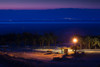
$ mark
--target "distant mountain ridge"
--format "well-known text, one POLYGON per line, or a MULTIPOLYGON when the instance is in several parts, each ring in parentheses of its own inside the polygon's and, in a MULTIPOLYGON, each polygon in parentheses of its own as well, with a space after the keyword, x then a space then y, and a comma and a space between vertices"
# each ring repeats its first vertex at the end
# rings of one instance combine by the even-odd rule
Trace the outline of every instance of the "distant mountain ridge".
POLYGON ((71 22, 76 21, 97 21, 97 23, 100 19, 100 9, 77 9, 73 8, 72 10, 72 8, 68 9, 67 8, 65 9, 55 9, 41 10, 0 10, 0 22, 42 22, 43 20, 43 22, 47 21, 50 22, 48 21, 53 22, 60 22, 73 21, 71 22))

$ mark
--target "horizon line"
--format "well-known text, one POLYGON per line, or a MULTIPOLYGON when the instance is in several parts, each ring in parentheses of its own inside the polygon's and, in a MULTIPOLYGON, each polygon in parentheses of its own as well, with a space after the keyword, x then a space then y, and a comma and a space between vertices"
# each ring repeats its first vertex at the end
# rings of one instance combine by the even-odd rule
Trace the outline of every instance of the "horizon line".
POLYGON ((5 24, 73 24, 71 23, 76 24, 100 24, 100 22, 0 22, 0 25, 5 24))
POLYGON ((0 9, 1 10, 50 10, 63 9, 88 9, 93 10, 91 9, 96 10, 100 9, 100 8, 53 8, 51 9, 0 9))

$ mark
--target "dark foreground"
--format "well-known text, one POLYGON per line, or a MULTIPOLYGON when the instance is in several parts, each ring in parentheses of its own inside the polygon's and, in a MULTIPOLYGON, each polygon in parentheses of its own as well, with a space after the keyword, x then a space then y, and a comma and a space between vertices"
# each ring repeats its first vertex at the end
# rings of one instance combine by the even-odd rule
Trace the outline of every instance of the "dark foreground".
MULTIPOLYGON (((17 58, 11 57, 7 55, 0 55, 0 64, 1 66, 0 67, 37 67, 35 66, 36 64, 37 63, 42 63, 40 61, 32 60, 26 60, 22 58, 17 58), (30 63, 33 62, 35 63, 30 63)), ((38 67, 40 67, 39 64, 38 67)))
POLYGON ((62 61, 51 61, 53 60, 46 62, 37 60, 29 59, 19 58, 18 56, 18 58, 7 56, 9 55, 5 54, 0 53, 0 67, 100 67, 100 54, 87 54, 83 57, 79 58, 74 58, 70 60, 62 61))

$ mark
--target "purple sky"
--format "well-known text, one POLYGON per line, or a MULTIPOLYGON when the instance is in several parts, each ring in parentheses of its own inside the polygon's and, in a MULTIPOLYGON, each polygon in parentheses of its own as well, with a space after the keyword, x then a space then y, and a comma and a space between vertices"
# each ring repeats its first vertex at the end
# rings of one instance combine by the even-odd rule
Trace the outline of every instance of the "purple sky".
POLYGON ((64 8, 83 8, 96 9, 100 9, 100 0, 0 0, 0 9, 49 9, 64 8))

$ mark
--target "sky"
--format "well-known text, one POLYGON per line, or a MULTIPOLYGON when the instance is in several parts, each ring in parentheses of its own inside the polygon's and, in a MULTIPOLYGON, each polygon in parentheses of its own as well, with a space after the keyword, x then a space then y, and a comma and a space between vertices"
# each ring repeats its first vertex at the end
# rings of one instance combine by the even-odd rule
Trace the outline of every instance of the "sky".
POLYGON ((80 8, 95 9, 100 9, 100 0, 0 0, 0 9, 52 9, 67 8, 80 8))

